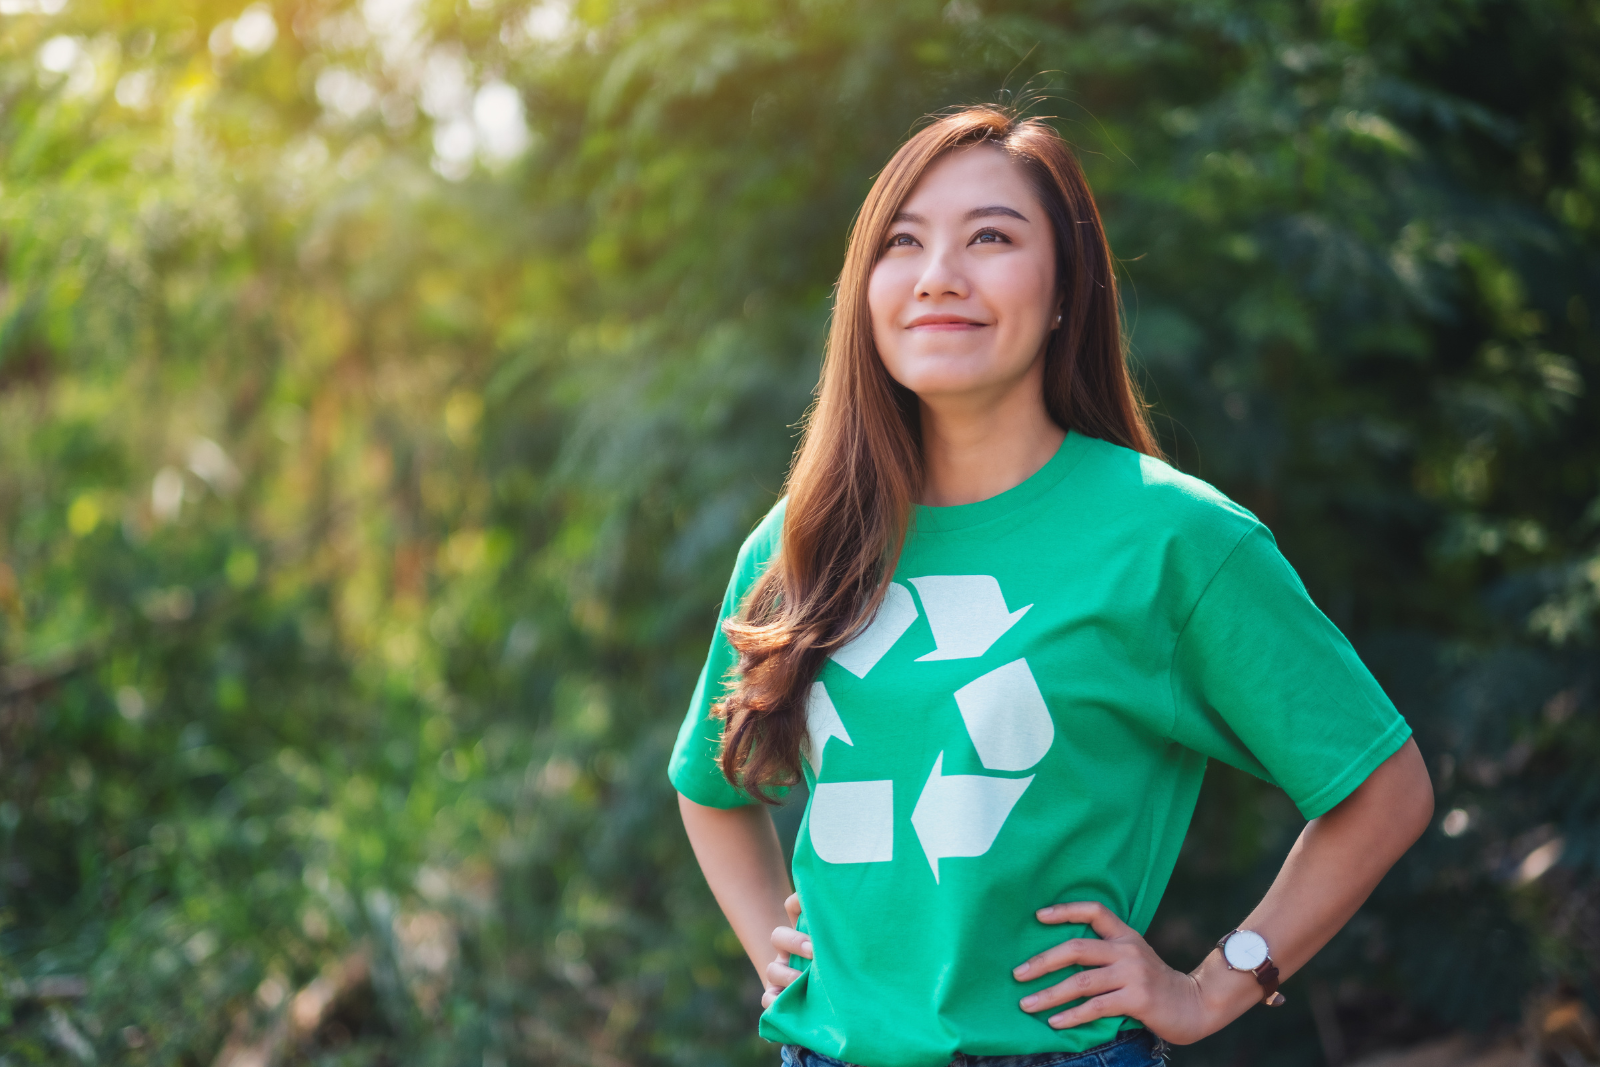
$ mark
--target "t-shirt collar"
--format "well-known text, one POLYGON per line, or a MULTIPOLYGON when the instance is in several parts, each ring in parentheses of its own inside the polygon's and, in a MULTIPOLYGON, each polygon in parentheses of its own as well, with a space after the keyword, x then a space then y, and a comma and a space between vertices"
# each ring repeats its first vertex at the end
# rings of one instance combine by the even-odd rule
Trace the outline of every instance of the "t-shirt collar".
POLYGON ((952 532, 967 529, 1008 515, 1031 504, 1051 491, 1066 477, 1082 458, 1088 440, 1081 434, 1070 429, 1055 454, 1038 470, 1014 487, 986 499, 962 505, 942 506, 913 505, 912 528, 919 534, 952 532))

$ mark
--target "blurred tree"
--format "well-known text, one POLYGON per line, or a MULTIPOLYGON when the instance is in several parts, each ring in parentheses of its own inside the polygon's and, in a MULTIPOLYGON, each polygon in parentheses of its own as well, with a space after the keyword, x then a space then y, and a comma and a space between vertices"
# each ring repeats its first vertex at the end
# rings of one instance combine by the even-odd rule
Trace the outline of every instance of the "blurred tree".
MULTIPOLYGON (((837 0, 211 3, 4 0, 0 7, 0 1026, 5 1063, 772 1062, 754 1027, 758 992, 687 851, 663 770, 737 542, 775 497, 812 384, 847 226, 875 171, 923 113, 952 103, 1019 98, 1078 144, 1125 266, 1134 351, 1175 460, 1255 509, 1414 724, 1436 775, 1442 820, 1306 975, 1284 1013, 1258 1013, 1179 1057, 1189 1063, 1316 1063, 1453 1028, 1510 1024, 1535 994, 1600 1002, 1597 602, 1600 598, 1600 359, 1589 308, 1600 306, 1600 5, 1573 0, 1005 3, 837 0)), ((1299 827, 1276 792, 1225 770, 1215 773, 1153 937, 1174 965, 1187 966, 1260 892, 1299 827)))

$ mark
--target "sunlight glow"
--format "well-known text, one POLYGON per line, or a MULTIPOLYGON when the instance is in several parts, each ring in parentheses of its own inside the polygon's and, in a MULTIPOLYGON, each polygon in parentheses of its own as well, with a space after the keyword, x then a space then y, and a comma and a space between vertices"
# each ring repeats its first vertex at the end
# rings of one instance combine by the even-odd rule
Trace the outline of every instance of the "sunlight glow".
POLYGON ((318 100, 330 111, 336 115, 347 120, 356 118, 373 105, 377 97, 375 88, 362 77, 343 67, 329 67, 320 74, 316 81, 316 92, 318 100))
POLYGON ((277 38, 278 28, 270 9, 266 4, 258 2, 246 8, 234 22, 231 35, 234 46, 248 55, 258 55, 270 48, 277 38))
POLYGON ((1557 837, 1530 852, 1520 864, 1513 879, 1513 883, 1519 886, 1526 885, 1542 877, 1559 861, 1564 850, 1564 838, 1557 837))
POLYGON ((513 86, 501 81, 493 81, 484 85, 475 96, 473 107, 473 118, 484 154, 492 160, 510 160, 521 154, 530 143, 521 95, 513 86))
POLYGON ((38 63, 41 69, 54 74, 65 74, 71 70, 83 54, 83 47, 80 39, 69 36, 59 36, 49 39, 38 51, 38 63))
POLYGON ((66 0, 0 0, 0 15, 18 15, 31 14, 54 15, 59 13, 65 8, 66 0))

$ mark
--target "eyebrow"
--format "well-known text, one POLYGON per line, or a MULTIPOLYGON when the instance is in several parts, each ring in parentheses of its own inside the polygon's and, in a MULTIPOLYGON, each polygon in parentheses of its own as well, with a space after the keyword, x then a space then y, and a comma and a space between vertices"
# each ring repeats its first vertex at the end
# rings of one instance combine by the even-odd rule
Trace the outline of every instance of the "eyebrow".
MULTIPOLYGON (((1015 218, 1024 222, 1030 221, 1024 215, 1012 208, 1000 205, 991 205, 973 209, 964 215, 962 221, 972 221, 979 218, 1001 216, 1015 218)), ((892 222, 907 222, 915 224, 926 224, 927 218, 911 212, 902 210, 897 212, 893 218, 892 222)))

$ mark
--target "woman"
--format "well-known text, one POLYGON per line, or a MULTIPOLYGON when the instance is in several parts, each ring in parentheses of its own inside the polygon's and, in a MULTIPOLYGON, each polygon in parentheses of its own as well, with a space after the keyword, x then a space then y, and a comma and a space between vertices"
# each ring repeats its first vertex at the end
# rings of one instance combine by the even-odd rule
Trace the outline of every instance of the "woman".
POLYGON ((938 1067, 957 1057, 1026 1056, 1021 1064, 1137 1066, 1215 1031, 1257 1003, 1282 1003, 1277 987, 1340 929, 1432 817, 1432 787, 1407 725, 1249 512, 1162 462, 1125 363, 1112 261, 1089 189, 1069 151, 1049 127, 984 106, 942 117, 908 140, 874 183, 850 237, 815 408, 782 499, 742 547, 712 647, 669 767, 689 836, 712 890, 766 986, 759 1028, 794 1066, 938 1067), (1177 858, 1209 756, 1251 771, 1284 787, 1309 822, 1265 898, 1189 975, 1166 966, 1142 939, 1177 858), (794 856, 795 895, 765 806, 803 776, 810 793, 794 856))

